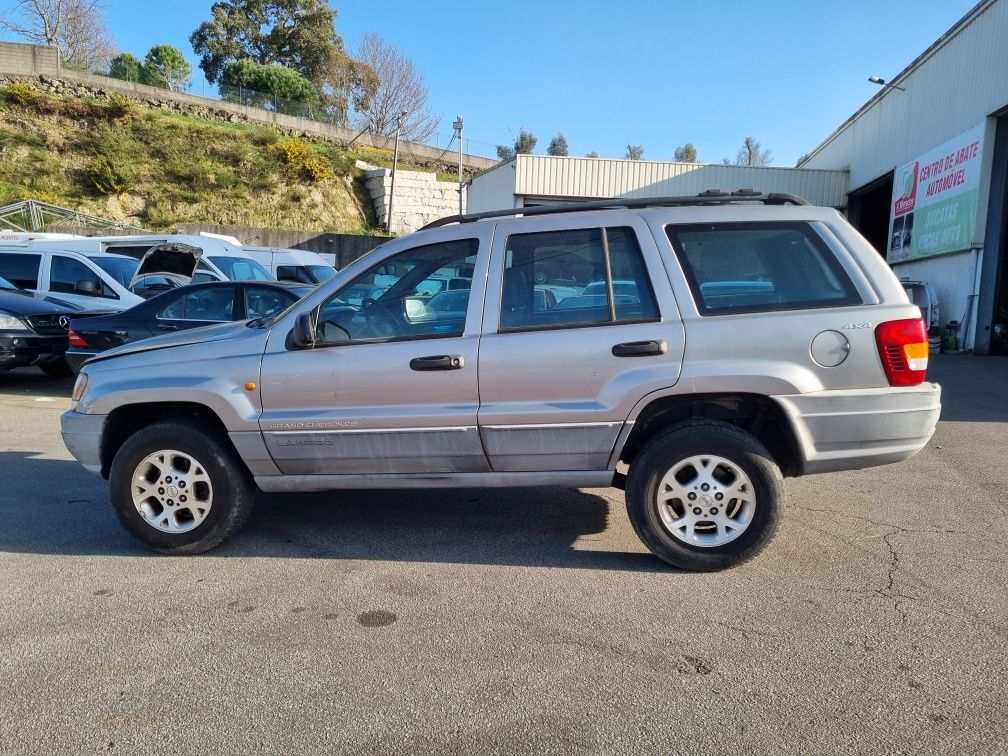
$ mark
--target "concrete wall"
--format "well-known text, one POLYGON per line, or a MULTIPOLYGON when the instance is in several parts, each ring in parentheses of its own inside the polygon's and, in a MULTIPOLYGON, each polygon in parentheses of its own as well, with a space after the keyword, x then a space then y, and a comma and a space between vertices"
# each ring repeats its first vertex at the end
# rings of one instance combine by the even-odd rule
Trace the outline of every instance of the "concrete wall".
MULTIPOLYGON (((457 215, 459 211, 459 188, 457 182, 438 181, 435 174, 430 173, 396 170, 395 191, 392 206, 391 233, 404 234, 414 231, 429 222, 446 216, 457 215)), ((364 169, 363 179, 365 187, 371 196, 379 223, 383 223, 387 217, 392 188, 391 169, 377 168, 358 162, 358 167, 364 169)))
MULTIPOLYGON (((108 93, 119 93, 156 106, 168 104, 168 108, 235 122, 240 121, 274 126, 284 132, 345 145, 357 135, 357 131, 320 122, 227 102, 158 88, 64 68, 59 65, 58 54, 55 48, 0 41, 0 74, 25 78, 42 79, 42 83, 52 85, 55 80, 108 93)), ((405 159, 421 164, 436 163, 446 167, 457 166, 457 153, 446 153, 441 149, 418 143, 401 141, 400 150, 405 159)), ((463 154, 463 165, 471 170, 481 170, 496 164, 495 160, 479 156, 463 154)), ((387 140, 364 134, 357 138, 355 144, 385 150, 387 140)))

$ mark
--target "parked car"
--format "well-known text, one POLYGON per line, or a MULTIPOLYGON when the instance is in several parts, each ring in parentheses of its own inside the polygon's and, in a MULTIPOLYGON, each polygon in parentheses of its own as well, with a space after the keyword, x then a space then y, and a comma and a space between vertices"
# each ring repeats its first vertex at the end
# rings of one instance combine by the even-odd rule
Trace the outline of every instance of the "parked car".
POLYGON ((78 372, 85 361, 107 349, 169 332, 181 331, 222 322, 239 321, 276 315, 310 291, 310 286, 285 282, 234 282, 228 281, 196 284, 170 289, 128 310, 101 316, 74 319, 70 322, 69 341, 66 360, 73 372, 78 372))
POLYGON ((719 570, 751 559, 770 543, 784 511, 783 477, 853 469, 905 460, 925 446, 940 412, 940 387, 925 380, 929 349, 920 315, 883 259, 834 209, 809 206, 791 195, 707 194, 692 198, 632 199, 497 212, 444 221, 390 242, 353 263, 279 315, 147 339, 103 352, 84 366, 61 424, 65 444, 86 469, 108 478, 112 503, 120 522, 137 539, 156 551, 183 555, 208 550, 236 532, 249 515, 256 489, 284 492, 393 487, 616 486, 625 489, 630 522, 651 552, 680 569, 719 570), (555 280, 579 280, 600 269, 604 279, 634 281, 637 301, 609 301, 586 323, 584 310, 534 306, 540 262, 555 280), (443 311, 413 308, 422 285, 440 269, 467 279, 468 298, 443 311), (353 300, 345 293, 377 289, 378 296, 353 300))
POLYGON ((307 250, 260 247, 244 245, 241 249, 265 268, 278 280, 315 285, 331 278, 336 272, 335 268, 327 263, 320 255, 307 250))
POLYGON ((71 375, 64 357, 67 346, 67 329, 74 311, 66 307, 36 300, 31 293, 23 291, 0 276, 0 371, 6 371, 16 367, 35 365, 46 374, 52 376, 71 375))
POLYGON ((145 298, 165 289, 193 282, 224 280, 274 280, 260 264, 242 252, 240 246, 201 237, 171 235, 135 237, 83 237, 67 239, 41 239, 27 238, 0 242, 0 274, 19 287, 34 292, 37 298, 92 310, 123 310, 138 304, 145 298), (203 247, 214 250, 212 256, 203 247), (199 242, 202 247, 188 242, 199 242))

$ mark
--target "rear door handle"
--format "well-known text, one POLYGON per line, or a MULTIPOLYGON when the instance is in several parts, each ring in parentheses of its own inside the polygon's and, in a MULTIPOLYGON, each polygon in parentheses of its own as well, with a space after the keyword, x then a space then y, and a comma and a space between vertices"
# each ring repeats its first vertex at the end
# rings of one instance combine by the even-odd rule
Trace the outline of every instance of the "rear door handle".
POLYGON ((650 340, 646 341, 630 342, 617 344, 612 347, 612 354, 617 357, 632 357, 661 355, 667 353, 667 343, 663 340, 650 340))
POLYGON ((464 359, 461 355, 439 355, 435 356, 428 356, 415 358, 410 361, 410 368, 415 371, 450 370, 454 370, 463 368, 465 363, 464 359))

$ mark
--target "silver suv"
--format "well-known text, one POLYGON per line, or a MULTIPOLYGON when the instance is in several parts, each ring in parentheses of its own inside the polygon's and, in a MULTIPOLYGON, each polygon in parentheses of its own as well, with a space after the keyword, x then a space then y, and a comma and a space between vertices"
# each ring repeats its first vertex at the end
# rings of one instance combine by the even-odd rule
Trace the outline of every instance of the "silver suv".
POLYGON ((284 492, 364 488, 555 486, 624 488, 631 522, 646 547, 673 566, 714 571, 751 559, 772 540, 784 507, 783 477, 885 464, 909 458, 926 444, 940 415, 940 387, 924 382, 928 345, 920 314, 882 258, 835 210, 810 206, 795 197, 744 193, 647 200, 620 200, 452 217, 386 244, 352 264, 276 317, 202 328, 124 345, 85 363, 61 426, 66 446, 87 469, 109 479, 112 504, 125 529, 153 550, 180 555, 207 551, 238 530, 250 515, 255 491, 284 492))

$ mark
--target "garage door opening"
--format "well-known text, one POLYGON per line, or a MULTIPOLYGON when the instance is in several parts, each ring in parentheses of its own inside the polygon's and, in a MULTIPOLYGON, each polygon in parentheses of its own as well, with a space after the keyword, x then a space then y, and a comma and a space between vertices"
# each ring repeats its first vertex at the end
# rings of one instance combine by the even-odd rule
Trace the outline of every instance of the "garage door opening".
POLYGON ((849 198, 848 219, 885 259, 889 246, 889 225, 893 186, 893 172, 889 172, 866 185, 851 192, 849 198))

